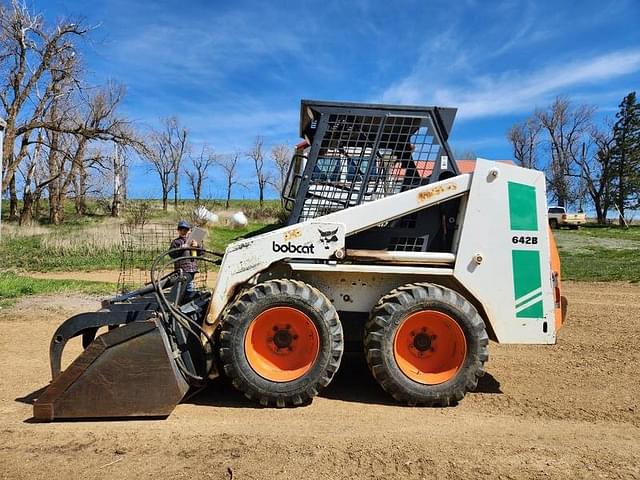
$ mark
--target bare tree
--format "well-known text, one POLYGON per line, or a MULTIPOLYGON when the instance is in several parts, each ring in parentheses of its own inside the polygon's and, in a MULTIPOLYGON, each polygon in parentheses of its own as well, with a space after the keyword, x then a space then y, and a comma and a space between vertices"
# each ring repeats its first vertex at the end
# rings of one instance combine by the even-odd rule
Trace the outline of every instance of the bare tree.
POLYGON ((263 137, 257 136, 251 149, 247 155, 252 160, 254 165, 259 194, 259 204, 262 208, 264 201, 264 195, 266 187, 271 181, 271 177, 265 168, 263 141, 263 137))
POLYGON ((523 167, 533 169, 537 169, 538 150, 540 139, 541 125, 536 116, 532 116, 521 123, 514 124, 507 133, 507 139, 511 142, 517 164, 523 167))
POLYGON ((144 150, 136 142, 131 145, 124 145, 118 142, 113 143, 113 150, 106 154, 98 153, 94 154, 95 162, 91 166, 97 174, 98 181, 105 185, 111 185, 108 195, 104 188, 94 190, 93 194, 99 194, 104 198, 103 207, 112 217, 121 217, 126 199, 128 172, 131 153, 144 150), (105 199, 109 196, 110 200, 105 199))
POLYGON ((608 211, 612 201, 612 183, 615 174, 613 164, 615 145, 615 140, 612 133, 612 124, 608 121, 604 123, 609 127, 602 129, 593 126, 589 133, 590 140, 588 146, 585 142, 579 161, 579 164, 586 190, 593 204, 599 224, 606 224, 608 211))
POLYGON ((83 214, 86 207, 85 194, 89 191, 87 181, 90 176, 87 154, 91 142, 111 141, 127 143, 133 140, 129 123, 115 114, 125 90, 114 84, 87 95, 92 89, 83 84, 84 67, 76 53, 77 42, 87 36, 91 29, 80 22, 64 19, 49 27, 41 15, 33 13, 20 0, 12 0, 8 7, 0 6, 0 105, 7 120, 7 136, 2 153, 6 168, 1 188, 9 187, 11 199, 10 214, 16 217, 18 204, 14 177, 23 162, 21 172, 25 180, 27 197, 36 197, 22 206, 21 221, 26 221, 33 216, 30 203, 37 205, 44 184, 48 192, 49 214, 51 223, 61 223, 65 197, 71 191, 75 192, 76 210, 83 214))
POLYGON ((236 152, 236 153, 224 155, 218 155, 214 156, 213 163, 221 169, 225 177, 226 198, 225 209, 229 209, 229 207, 233 186, 241 184, 238 180, 238 175, 237 168, 240 154, 236 152))
POLYGON ((80 23, 64 19, 51 28, 47 28, 41 15, 30 12, 26 5, 18 0, 12 0, 9 8, 0 5, 0 83, 0 105, 3 109, 7 124, 2 155, 6 166, 0 189, 10 188, 11 196, 10 216, 17 217, 17 198, 15 192, 15 174, 21 162, 27 155, 29 147, 32 143, 31 134, 40 127, 60 131, 67 125, 50 116, 45 119, 45 112, 52 102, 69 91, 76 88, 79 69, 74 42, 86 35, 90 29, 80 23))
POLYGON ((591 127, 591 119, 594 111, 593 107, 586 105, 580 105, 574 108, 566 98, 557 98, 547 110, 537 111, 535 115, 541 126, 546 132, 548 136, 548 144, 551 156, 548 168, 547 180, 549 185, 549 189, 559 204, 565 206, 576 198, 576 180, 581 177, 577 160, 581 153, 584 136, 591 127))
MULTIPOLYGON (((23 175, 23 191, 22 193, 23 205, 18 218, 19 225, 31 225, 34 219, 39 217, 39 201, 48 184, 55 180, 58 177, 50 177, 47 173, 46 165, 43 161, 42 154, 43 146, 43 142, 38 142, 33 150, 30 151, 18 170, 23 175)), ((42 139, 42 129, 38 134, 38 139, 42 139)))
POLYGON ((211 166, 215 164, 215 154, 212 153, 207 145, 203 145, 199 156, 191 158, 191 168, 187 169, 185 172, 188 178, 196 204, 200 202, 202 191, 202 187, 204 182, 208 177, 207 173, 211 166))
POLYGON ((187 137, 187 130, 181 126, 179 120, 175 117, 169 117, 161 120, 162 128, 151 132, 146 142, 146 145, 143 151, 143 156, 150 166, 158 175, 161 184, 163 211, 167 211, 169 194, 177 187, 178 171, 183 158, 187 152, 189 147, 187 137))
POLYGON ((284 189, 292 159, 292 155, 291 148, 286 144, 280 144, 272 147, 271 152, 271 158, 276 170, 276 175, 272 178, 271 183, 274 188, 279 194, 282 202, 283 189, 284 189))
POLYGON ((49 154, 49 174, 57 178, 48 185, 49 197, 50 222, 56 224, 62 221, 66 195, 76 182, 79 186, 76 190, 80 197, 76 196, 78 211, 83 214, 85 202, 83 194, 86 190, 87 169, 92 167, 101 157, 90 154, 91 150, 90 146, 103 141, 108 141, 124 145, 139 143, 127 120, 116 115, 116 111, 124 95, 124 87, 111 83, 105 87, 97 90, 88 97, 76 96, 53 103, 49 114, 56 117, 60 123, 66 123, 65 131, 47 130, 47 135, 49 154), (66 105, 72 103, 71 107, 66 105))

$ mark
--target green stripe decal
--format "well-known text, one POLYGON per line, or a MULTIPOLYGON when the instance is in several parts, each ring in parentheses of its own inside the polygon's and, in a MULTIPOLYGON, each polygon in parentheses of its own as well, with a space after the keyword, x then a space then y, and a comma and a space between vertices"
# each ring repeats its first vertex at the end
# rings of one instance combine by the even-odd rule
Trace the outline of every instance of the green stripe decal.
POLYGON ((517 318, 543 318, 543 309, 542 298, 538 302, 532 305, 525 309, 521 310, 516 313, 517 318))
POLYGON ((516 302, 516 318, 543 318, 543 307, 541 285, 540 255, 538 251, 534 250, 513 250, 512 255, 514 282, 514 290, 516 302))
POLYGON ((536 201, 536 191, 534 186, 509 181, 508 184, 509 207, 511 230, 524 231, 538 231, 536 201))

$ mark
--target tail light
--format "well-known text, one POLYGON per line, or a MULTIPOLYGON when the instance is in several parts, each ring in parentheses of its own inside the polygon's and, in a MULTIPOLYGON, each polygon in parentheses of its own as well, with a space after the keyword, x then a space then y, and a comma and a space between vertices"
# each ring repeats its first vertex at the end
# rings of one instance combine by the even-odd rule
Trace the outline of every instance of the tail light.
POLYGON ((567 219, 567 215, 566 214, 562 214, 562 220, 566 220, 567 219))

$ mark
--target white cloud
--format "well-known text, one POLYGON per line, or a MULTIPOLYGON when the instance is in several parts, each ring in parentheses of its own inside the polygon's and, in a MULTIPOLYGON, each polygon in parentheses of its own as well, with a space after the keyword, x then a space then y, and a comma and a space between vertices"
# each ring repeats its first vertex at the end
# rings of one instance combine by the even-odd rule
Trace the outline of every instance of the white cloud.
POLYGON ((484 75, 468 81, 462 81, 462 85, 451 87, 439 84, 424 69, 419 69, 385 90, 382 96, 384 101, 406 103, 449 105, 458 107, 460 118, 477 118, 516 113, 532 109, 537 105, 548 101, 555 96, 564 93, 570 88, 594 84, 640 71, 640 48, 612 52, 590 58, 544 66, 534 71, 509 71, 496 75, 484 75))
POLYGON ((175 81, 200 87, 231 77, 240 69, 253 68, 267 61, 284 69, 287 62, 300 62, 311 68, 316 64, 309 59, 304 50, 311 39, 296 25, 277 17, 268 9, 264 8, 253 11, 235 10, 220 14, 213 10, 206 10, 195 18, 192 13, 175 16, 174 12, 159 11, 151 21, 145 18, 133 29, 121 29, 127 33, 114 43, 110 59, 129 75, 134 74, 142 78, 150 77, 167 82, 175 81))

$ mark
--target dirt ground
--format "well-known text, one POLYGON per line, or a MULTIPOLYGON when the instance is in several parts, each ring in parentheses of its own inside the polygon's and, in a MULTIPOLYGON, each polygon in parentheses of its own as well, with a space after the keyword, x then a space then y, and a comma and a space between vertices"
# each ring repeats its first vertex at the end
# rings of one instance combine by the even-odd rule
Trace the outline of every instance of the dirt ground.
POLYGON ((524 479, 533 478, 640 478, 640 384, 638 377, 640 334, 640 286, 627 284, 568 283, 564 290, 570 301, 568 322, 560 333, 557 346, 519 346, 491 345, 488 372, 476 393, 469 394, 458 406, 444 409, 413 408, 396 405, 373 381, 361 357, 347 356, 335 381, 310 406, 283 410, 258 408, 218 380, 208 390, 178 406, 166 420, 38 423, 31 422, 33 393, 48 383, 48 342, 56 326, 70 314, 98 307, 91 297, 31 298, 0 312, 0 478, 117 478, 308 479, 361 478, 524 479))

